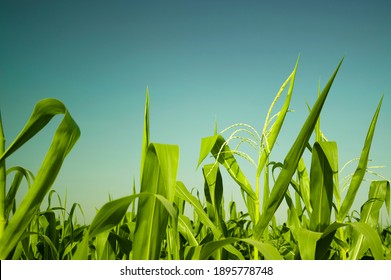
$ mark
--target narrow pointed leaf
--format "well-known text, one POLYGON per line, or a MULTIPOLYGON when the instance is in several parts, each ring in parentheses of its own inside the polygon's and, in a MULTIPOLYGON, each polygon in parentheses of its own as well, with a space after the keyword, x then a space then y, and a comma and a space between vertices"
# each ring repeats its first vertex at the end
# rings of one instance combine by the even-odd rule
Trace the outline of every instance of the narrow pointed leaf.
POLYGON ((260 219, 256 227, 256 239, 259 239, 262 235, 268 224, 271 220, 282 201, 297 167, 299 161, 310 138, 327 96, 335 77, 344 59, 342 59, 329 81, 318 98, 293 145, 285 158, 283 167, 279 175, 271 192, 266 210, 262 214, 260 219))
POLYGON ((379 103, 376 111, 374 115, 369 128, 367 134, 361 154, 357 169, 356 169, 349 186, 348 191, 343 202, 338 214, 338 221, 342 222, 345 218, 350 210, 355 198, 359 188, 362 182, 366 172, 369 156, 370 149, 375 130, 376 124, 380 110, 383 98, 383 96, 379 103))
POLYGON ((149 144, 150 140, 149 131, 149 125, 150 127, 149 120, 149 91, 147 86, 146 93, 145 109, 144 116, 144 125, 143 129, 142 148, 141 156, 140 173, 140 181, 142 180, 142 176, 143 172, 144 164, 145 159, 149 144))
MULTIPOLYGON (((287 113, 288 112, 295 81, 296 73, 300 57, 299 57, 296 62, 294 69, 286 81, 285 81, 280 90, 277 94, 277 97, 284 90, 288 82, 290 82, 290 84, 286 97, 285 101, 271 130, 269 135, 266 139, 267 145, 260 157, 257 169, 257 176, 259 176, 267 161, 269 157, 270 153, 274 146, 281 129, 287 113)), ((274 102, 269 110, 269 114, 274 104, 274 102)), ((265 132, 266 127, 265 126, 263 133, 267 133, 265 132)), ((267 118, 266 122, 269 120, 267 118)))

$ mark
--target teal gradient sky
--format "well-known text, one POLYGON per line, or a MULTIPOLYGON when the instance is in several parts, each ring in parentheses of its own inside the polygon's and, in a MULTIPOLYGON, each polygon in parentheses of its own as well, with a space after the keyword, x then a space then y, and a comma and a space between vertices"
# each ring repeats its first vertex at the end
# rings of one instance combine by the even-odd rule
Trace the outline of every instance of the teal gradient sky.
MULTIPOLYGON (((145 91, 149 87, 150 99, 151 141, 180 145, 180 165, 177 177, 189 188, 203 189, 202 172, 196 169, 201 138, 212 134, 216 119, 220 130, 232 124, 241 122, 250 124, 260 131, 269 106, 278 90, 292 70, 299 54, 301 55, 291 106, 293 113, 289 113, 272 156, 272 160, 282 161, 308 114, 306 103, 312 105, 316 99, 319 80, 322 88, 344 55, 345 60, 336 79, 322 113, 322 129, 328 139, 338 142, 341 168, 349 159, 359 157, 370 121, 382 94, 384 99, 370 156, 372 165, 383 165, 387 167, 376 171, 391 179, 390 125, 391 115, 391 1, 385 1, 257 1, 176 1, 0 1, 0 106, 8 146, 27 122, 36 102, 43 98, 52 97, 63 101, 82 130, 81 138, 69 155, 53 188, 63 197, 67 192, 68 206, 74 202, 80 202, 88 220, 108 199, 109 193, 114 199, 131 193, 133 178, 138 183, 145 91)), ((21 165, 36 173, 49 146, 54 132, 61 119, 56 117, 49 126, 10 158, 6 165, 21 165)), ((226 203, 232 198, 241 203, 238 186, 226 175, 224 180, 226 203)), ((368 193, 368 185, 364 184, 358 194, 356 209, 365 201, 368 193)), ((254 182, 255 168, 243 162, 244 171, 250 180, 254 182)))

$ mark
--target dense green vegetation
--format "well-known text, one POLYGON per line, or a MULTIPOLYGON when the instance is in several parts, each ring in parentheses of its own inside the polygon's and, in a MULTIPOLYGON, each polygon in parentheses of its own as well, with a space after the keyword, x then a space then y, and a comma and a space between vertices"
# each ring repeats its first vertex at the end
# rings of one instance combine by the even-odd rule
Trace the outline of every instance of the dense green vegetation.
POLYGON ((384 205, 389 212, 390 202, 390 184, 388 180, 371 180, 368 198, 356 215, 351 207, 366 175, 370 149, 382 101, 381 99, 368 129, 356 170, 347 182, 340 183, 337 144, 326 139, 320 128, 320 115, 333 82, 341 65, 342 60, 312 107, 306 120, 286 156, 279 162, 271 161, 269 157, 282 127, 290 105, 298 63, 278 92, 268 111, 263 130, 258 132, 251 125, 238 123, 221 132, 202 139, 198 165, 204 177, 204 200, 196 193, 189 191, 183 182, 177 181, 176 177, 179 161, 179 146, 151 142, 149 134, 149 94, 147 89, 146 99, 139 189, 136 185, 131 195, 107 202, 98 212, 90 225, 80 225, 75 217, 75 211, 82 208, 76 203, 69 209, 64 208, 65 203, 58 196, 59 206, 52 206, 56 193, 50 190, 65 158, 80 136, 79 128, 66 108, 59 100, 47 99, 38 102, 25 127, 11 144, 5 149, 5 139, 0 117, 0 259, 120 259, 287 259, 339 259, 391 259, 391 227, 380 222, 380 210, 384 205), (6 159, 32 138, 57 114, 63 114, 63 119, 58 128, 42 165, 36 176, 21 166, 6 168, 6 159), (220 169, 225 169, 241 191, 246 208, 245 214, 236 210, 237 201, 226 201, 224 197, 224 184, 220 169), (237 157, 242 157, 256 166, 255 187, 251 183, 241 170, 237 157), (288 219, 281 225, 276 224, 275 213, 284 201, 288 207, 288 219), (21 202, 15 201, 19 186, 25 180, 30 188, 21 202), (278 113, 272 115, 275 105, 285 92, 285 99, 278 113), (245 144, 256 151, 257 158, 253 158, 241 149, 245 144), (305 152, 311 159, 308 167, 303 158, 305 152), (41 204, 46 198, 49 206, 43 210, 41 204), (210 163, 204 163, 208 155, 215 159, 210 163), (192 210, 193 216, 186 215, 185 208, 192 210), (344 186, 348 188, 346 195, 340 195, 344 186), (232 132, 226 139, 222 134, 232 132))

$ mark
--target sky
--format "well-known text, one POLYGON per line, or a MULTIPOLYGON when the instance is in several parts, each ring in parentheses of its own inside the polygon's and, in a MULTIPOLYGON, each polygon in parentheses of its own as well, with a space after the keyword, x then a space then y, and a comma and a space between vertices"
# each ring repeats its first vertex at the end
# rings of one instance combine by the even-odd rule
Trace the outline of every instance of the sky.
MULTIPOLYGON (((359 157, 369 125, 380 99, 384 95, 383 102, 370 155, 370 166, 386 166, 375 171, 391 179, 391 153, 389 149, 391 109, 391 2, 386 0, 326 1, 201 1, 182 0, 152 1, 7 1, 0 2, 0 108, 8 146, 26 123, 36 103, 43 98, 56 98, 63 102, 81 129, 81 137, 66 159, 53 187, 62 198, 67 197, 67 207, 76 202, 80 204, 88 222, 109 197, 116 198, 131 194, 134 179, 138 188, 145 94, 148 85, 150 96, 150 132, 152 142, 174 144, 180 146, 180 160, 177 178, 190 189, 203 191, 202 170, 196 168, 202 138, 213 134, 215 121, 219 131, 235 123, 246 123, 261 131, 269 107, 280 87, 292 71, 300 54, 300 58, 290 110, 270 159, 282 162, 308 114, 307 104, 312 106, 316 99, 319 85, 324 86, 343 57, 344 61, 333 85, 321 115, 322 131, 330 141, 337 141, 340 167, 350 160, 359 157)), ((55 117, 47 127, 7 160, 7 166, 21 165, 36 174, 48 148, 56 128, 61 121, 61 117, 55 117)), ((232 198, 240 205, 242 201, 238 187, 223 170, 226 204, 232 198)), ((363 183, 356 200, 356 211, 367 200, 368 185, 363 183)), ((253 184, 256 169, 246 162, 241 162, 245 174, 253 184)), ((354 171, 356 162, 348 167, 345 176, 354 171)), ((282 223, 285 210, 281 210, 277 219, 282 223)), ((20 190, 22 197, 27 187, 20 190)))

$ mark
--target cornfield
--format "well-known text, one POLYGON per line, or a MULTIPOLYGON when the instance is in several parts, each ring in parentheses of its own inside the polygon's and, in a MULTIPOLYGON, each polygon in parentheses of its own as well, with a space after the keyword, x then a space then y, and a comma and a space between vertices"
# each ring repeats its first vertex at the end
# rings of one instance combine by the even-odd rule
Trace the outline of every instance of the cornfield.
POLYGON ((338 164, 338 147, 336 142, 328 141, 320 128, 320 114, 343 59, 339 64, 312 107, 307 118, 285 157, 279 162, 271 160, 269 156, 274 147, 288 112, 294 87, 299 58, 293 71, 282 85, 268 111, 262 131, 257 131, 250 124, 238 123, 201 140, 198 166, 204 177, 204 200, 198 192, 189 191, 184 182, 177 181, 176 177, 179 163, 179 146, 151 142, 149 134, 149 95, 147 87, 146 96, 139 188, 135 184, 128 196, 109 201, 99 210, 89 225, 80 225, 75 217, 75 212, 82 207, 75 202, 69 210, 62 206, 61 197, 59 207, 51 206, 56 194, 51 188, 68 154, 76 143, 80 135, 79 127, 63 103, 54 99, 45 99, 38 102, 25 126, 13 142, 6 149, 5 138, 0 118, 0 259, 27 260, 160 260, 326 260, 391 259, 391 227, 380 222, 380 210, 385 206, 389 213, 390 203, 390 182, 383 178, 371 181, 367 200, 358 212, 352 210, 353 203, 367 173, 370 149, 383 97, 376 109, 369 127, 355 172, 348 180, 339 180, 341 169, 338 164), (7 169, 6 160, 40 131, 58 114, 64 115, 37 175, 20 166, 14 166, 7 169), (230 200, 226 208, 222 170, 224 168, 241 192, 246 211, 237 211, 237 201, 230 200), (256 167, 254 187, 240 167, 238 157, 248 160, 256 167), (284 201, 287 206, 287 220, 281 225, 276 224, 275 213, 284 201), (15 200, 20 184, 25 181, 29 185, 28 191, 20 202, 15 200), (272 115, 273 108, 284 95, 285 99, 278 113, 272 115), (255 151, 256 159, 242 150, 243 146, 248 146, 255 151), (306 166, 304 155, 310 156, 310 165, 306 166), (49 205, 43 210, 41 203, 46 200, 49 205), (347 188, 346 195, 342 195, 342 188, 347 188), (192 215, 185 214, 191 209, 192 215))

